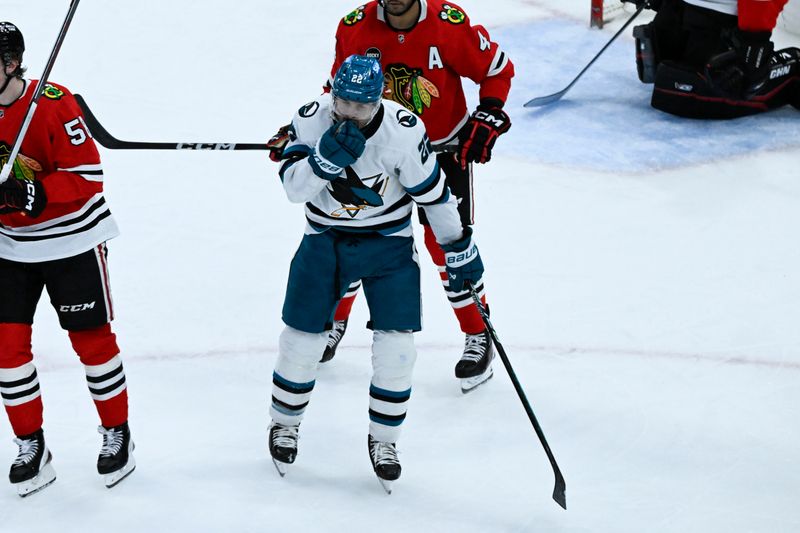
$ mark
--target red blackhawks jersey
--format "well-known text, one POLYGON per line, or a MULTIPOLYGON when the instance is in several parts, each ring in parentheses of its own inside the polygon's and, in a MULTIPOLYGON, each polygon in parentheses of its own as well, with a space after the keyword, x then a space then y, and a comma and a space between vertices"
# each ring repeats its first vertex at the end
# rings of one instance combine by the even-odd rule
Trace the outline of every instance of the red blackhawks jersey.
POLYGON ((464 11, 454 3, 441 0, 420 0, 421 12, 417 24, 408 30, 396 30, 389 25, 382 7, 375 0, 361 6, 342 18, 337 30, 335 59, 331 72, 331 80, 345 58, 354 54, 367 55, 379 59, 382 65, 386 82, 384 97, 395 101, 422 118, 433 143, 443 143, 453 138, 469 117, 461 78, 466 77, 480 84, 480 98, 495 98, 505 102, 514 72, 513 64, 499 46, 491 40, 488 32, 483 26, 473 26, 464 11))
MULTIPOLYGON (((34 219, 20 212, 0 214, 0 258, 23 262, 39 262, 70 257, 86 251, 103 242, 118 235, 118 229, 103 195, 103 172, 98 151, 83 120, 81 111, 72 95, 66 88, 48 82, 41 97, 9 179, 25 178, 40 181, 45 191, 48 202, 42 214, 34 219)), ((36 82, 27 80, 23 96, 8 106, 0 106, 0 160, 4 164, 8 160, 15 137, 23 121, 34 93, 36 82)))

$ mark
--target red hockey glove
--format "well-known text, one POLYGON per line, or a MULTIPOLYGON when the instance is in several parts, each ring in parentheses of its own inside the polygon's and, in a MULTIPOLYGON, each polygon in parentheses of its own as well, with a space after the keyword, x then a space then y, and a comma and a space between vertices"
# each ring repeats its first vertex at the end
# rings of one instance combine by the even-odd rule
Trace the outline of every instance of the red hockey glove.
POLYGON ((45 192, 41 182, 18 179, 11 175, 4 183, 0 184, 0 214, 4 214, 21 211, 34 218, 38 217, 42 212, 46 206, 47 200, 45 192))
POLYGON ((480 104, 459 133, 459 157, 462 168, 466 168, 469 162, 486 163, 491 159, 491 151, 498 137, 509 130, 511 126, 510 117, 501 109, 502 103, 498 99, 482 99, 480 104))
POLYGON ((267 148, 269 151, 269 156, 272 161, 276 162, 280 162, 282 158, 283 152, 286 146, 290 141, 292 137, 291 128, 291 124, 286 125, 281 127, 275 135, 274 134, 267 143, 267 148))

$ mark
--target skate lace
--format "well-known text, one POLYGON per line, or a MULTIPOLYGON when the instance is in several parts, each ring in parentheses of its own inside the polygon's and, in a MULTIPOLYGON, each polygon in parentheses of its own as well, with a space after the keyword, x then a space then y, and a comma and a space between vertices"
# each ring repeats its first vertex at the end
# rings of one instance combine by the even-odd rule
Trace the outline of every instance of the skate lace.
POLYGON ((464 352, 461 359, 466 361, 477 362, 485 356, 487 347, 486 338, 484 334, 471 335, 466 335, 464 352))
POLYGON ((26 464, 32 461, 36 456, 39 449, 38 440, 34 439, 23 439, 15 438, 14 441, 19 447, 19 452, 17 457, 11 466, 18 466, 26 464))
POLYGON ((338 344, 343 336, 346 328, 344 321, 334 321, 333 328, 330 333, 328 338, 327 345, 328 348, 332 348, 338 344))
POLYGON ((103 441, 100 453, 101 456, 113 456, 119 453, 124 443, 124 436, 122 430, 111 429, 107 429, 102 426, 98 426, 98 431, 103 437, 103 441))
POLYGON ((373 464, 376 466, 380 466, 386 464, 399 464, 399 461, 397 451, 393 444, 379 441, 372 441, 370 448, 370 452, 373 464))
POLYGON ((272 433, 272 440, 273 446, 283 448, 295 448, 298 437, 298 428, 295 426, 286 426, 275 424, 272 433))

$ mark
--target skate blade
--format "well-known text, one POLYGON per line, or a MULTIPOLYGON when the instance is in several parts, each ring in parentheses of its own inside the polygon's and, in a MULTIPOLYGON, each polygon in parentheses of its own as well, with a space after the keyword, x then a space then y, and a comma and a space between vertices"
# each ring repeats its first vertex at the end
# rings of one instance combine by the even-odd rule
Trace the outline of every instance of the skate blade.
POLYGON ((461 379, 461 390, 463 394, 467 394, 493 377, 493 370, 491 366, 482 374, 469 378, 465 378, 461 379))
POLYGON ((381 479, 383 478, 378 478, 379 481, 382 487, 388 495, 392 495, 392 487, 393 481, 387 480, 381 479))
POLYGON ((128 463, 120 469, 104 476, 104 482, 106 487, 110 489, 114 487, 129 476, 135 469, 136 465, 133 456, 129 456, 128 463))
POLYGON ((52 465, 48 462, 40 471, 40 473, 32 479, 16 484, 17 491, 19 496, 24 498, 42 490, 53 483, 56 479, 56 474, 52 465))
POLYGON ((285 476, 288 470, 289 463, 285 463, 277 460, 274 457, 272 460, 275 467, 281 477, 285 476))

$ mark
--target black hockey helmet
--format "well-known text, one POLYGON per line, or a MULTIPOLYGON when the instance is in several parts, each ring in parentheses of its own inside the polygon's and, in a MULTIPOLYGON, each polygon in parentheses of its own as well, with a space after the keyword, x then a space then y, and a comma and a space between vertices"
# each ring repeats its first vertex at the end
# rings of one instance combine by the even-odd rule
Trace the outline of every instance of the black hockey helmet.
POLYGON ((5 66, 12 60, 17 60, 20 64, 12 75, 17 76, 21 76, 23 72, 21 64, 25 48, 23 36, 21 32, 13 23, 7 22, 0 22, 0 58, 5 66))

